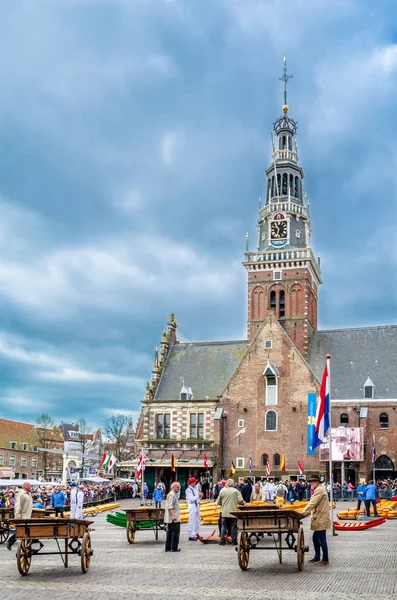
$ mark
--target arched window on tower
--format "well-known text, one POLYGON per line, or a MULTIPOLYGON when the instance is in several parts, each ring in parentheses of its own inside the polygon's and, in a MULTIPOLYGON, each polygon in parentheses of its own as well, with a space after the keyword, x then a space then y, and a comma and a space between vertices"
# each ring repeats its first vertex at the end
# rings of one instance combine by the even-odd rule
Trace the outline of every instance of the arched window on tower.
POLYGON ((277 414, 274 410, 269 410, 266 414, 266 428, 265 426, 266 431, 276 431, 277 429, 277 414))
POLYGON ((263 454, 262 457, 262 466, 266 466, 267 465, 269 461, 269 457, 268 454, 263 454))
POLYGON ((297 176, 296 175, 295 180, 294 195, 297 199, 299 196, 299 180, 297 176))
POLYGON ((381 413, 379 419, 379 425, 380 429, 388 429, 388 414, 386 413, 381 413))
POLYGON ((274 185, 275 187, 275 180, 274 176, 272 176, 271 191, 272 189, 271 194, 272 198, 275 194, 274 185))
POLYGON ((349 421, 348 414, 344 413, 340 415, 340 426, 343 427, 347 427, 349 421))
POLYGON ((282 137, 282 149, 286 149, 286 137, 284 134, 282 137))
POLYGON ((285 316, 285 294, 284 290, 282 290, 280 291, 279 300, 279 316, 280 318, 285 316))
POLYGON ((288 174, 286 173, 284 173, 282 177, 282 195, 287 195, 288 191, 287 192, 288 184, 288 174))
POLYGON ((294 182, 294 176, 291 174, 290 173, 289 180, 289 193, 292 197, 293 196, 294 182))
POLYGON ((280 455, 278 454, 274 454, 273 459, 273 466, 276 468, 280 467, 281 461, 280 455))
POLYGON ((269 306, 271 309, 275 309, 276 307, 276 293, 273 289, 270 294, 270 301, 269 306))
POLYGON ((288 140, 288 149, 291 150, 292 150, 292 139, 289 135, 288 140))
POLYGON ((279 195, 281 194, 281 174, 277 174, 277 187, 276 194, 279 195))

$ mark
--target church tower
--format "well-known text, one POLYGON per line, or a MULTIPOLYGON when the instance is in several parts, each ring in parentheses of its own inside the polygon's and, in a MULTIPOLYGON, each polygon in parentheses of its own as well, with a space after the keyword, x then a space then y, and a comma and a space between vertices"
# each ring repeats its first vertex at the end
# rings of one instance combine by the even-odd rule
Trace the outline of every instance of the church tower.
POLYGON ((284 104, 282 108, 282 116, 273 124, 272 143, 272 164, 266 171, 266 179, 267 189, 265 202, 260 206, 257 227, 257 243, 255 251, 250 253, 247 236, 244 266, 248 273, 248 339, 252 340, 261 323, 273 312, 287 333, 305 358, 308 356, 311 334, 317 329, 318 287, 322 283, 319 263, 316 259, 310 245, 311 226, 308 203, 303 192, 303 170, 298 161, 298 148, 296 140, 297 123, 289 115, 289 108, 287 102, 287 82, 292 76, 288 74, 285 56, 283 75, 280 79, 284 84, 284 104))

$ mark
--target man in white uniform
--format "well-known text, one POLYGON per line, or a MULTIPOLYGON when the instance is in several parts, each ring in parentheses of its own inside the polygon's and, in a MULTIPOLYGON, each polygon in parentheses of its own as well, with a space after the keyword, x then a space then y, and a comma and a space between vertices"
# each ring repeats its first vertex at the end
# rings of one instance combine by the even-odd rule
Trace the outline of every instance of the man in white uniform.
POLYGON ((77 495, 78 491, 76 482, 71 484, 72 488, 70 494, 70 518, 72 519, 76 518, 77 499, 77 495))
POLYGON ((197 486, 197 480, 193 477, 187 481, 188 486, 186 490, 186 500, 188 504, 189 509, 188 532, 188 539, 191 541, 197 541, 197 535, 199 531, 201 521, 200 512, 200 500, 203 495, 199 490, 197 486))
POLYGON ((79 487, 79 491, 77 492, 76 505, 76 509, 75 518, 78 519, 82 519, 83 517, 82 513, 84 500, 84 487, 85 486, 81 485, 79 487))

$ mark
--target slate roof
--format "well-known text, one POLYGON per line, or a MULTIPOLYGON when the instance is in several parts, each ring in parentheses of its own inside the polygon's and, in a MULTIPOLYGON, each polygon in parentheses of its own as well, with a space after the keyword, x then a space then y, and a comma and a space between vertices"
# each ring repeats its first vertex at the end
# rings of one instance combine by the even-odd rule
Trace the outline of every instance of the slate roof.
POLYGON ((225 387, 247 349, 247 340, 242 341, 208 342, 177 344, 171 347, 155 396, 155 400, 175 400, 180 398, 180 393, 183 383, 192 389, 194 399, 203 400, 208 396, 213 399, 220 395, 225 387))
POLYGON ((357 399, 363 397, 363 387, 368 375, 375 385, 375 399, 397 399, 397 326, 380 326, 378 327, 367 327, 352 329, 343 329, 324 331, 319 331, 313 334, 308 362, 318 378, 321 380, 326 354, 331 354, 331 399, 357 399))

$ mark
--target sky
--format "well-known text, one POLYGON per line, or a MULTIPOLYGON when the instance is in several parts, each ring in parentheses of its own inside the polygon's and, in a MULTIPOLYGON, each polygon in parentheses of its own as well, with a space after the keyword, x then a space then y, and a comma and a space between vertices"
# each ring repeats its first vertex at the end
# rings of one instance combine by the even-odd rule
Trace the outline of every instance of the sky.
POLYGON ((47 412, 57 421, 74 422, 83 417, 93 426, 101 426, 108 416, 121 412, 137 419, 158 344, 171 312, 175 312, 181 342, 246 338, 246 272, 242 265, 246 230, 255 245, 258 196, 262 195, 271 155, 270 133, 273 122, 281 115, 283 53, 287 54, 290 74, 289 97, 290 115, 298 121, 298 142, 311 213, 313 250, 320 254, 323 279, 319 304, 319 328, 324 329, 394 324, 397 320, 397 200, 397 7, 394 0, 332 0, 49 0, 1 1, 0 12, 0 417, 33 423, 38 413, 47 412))

